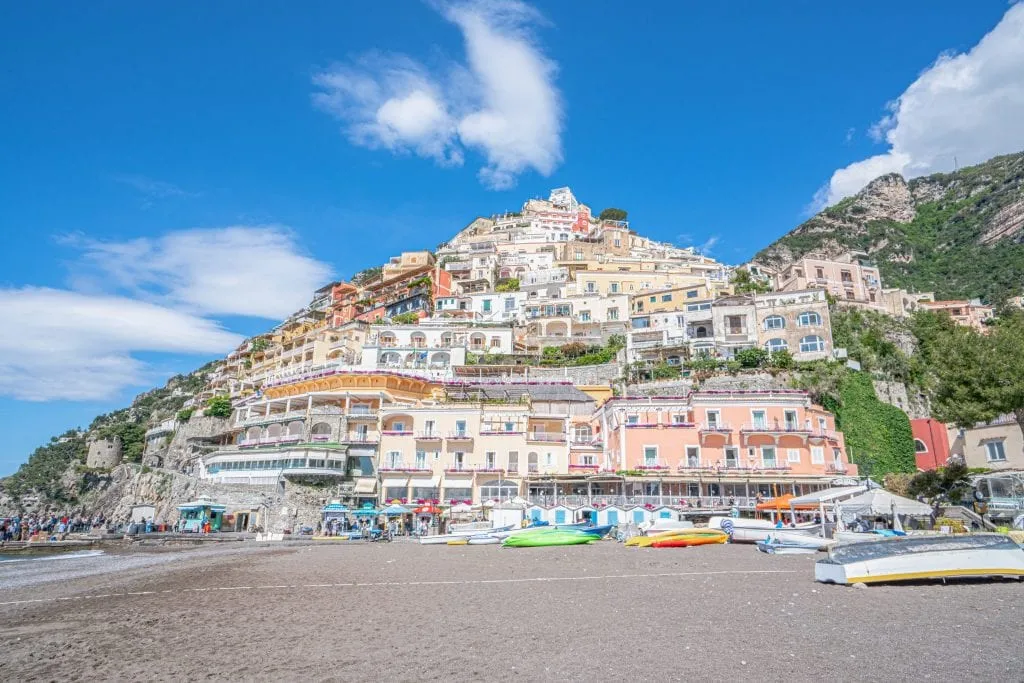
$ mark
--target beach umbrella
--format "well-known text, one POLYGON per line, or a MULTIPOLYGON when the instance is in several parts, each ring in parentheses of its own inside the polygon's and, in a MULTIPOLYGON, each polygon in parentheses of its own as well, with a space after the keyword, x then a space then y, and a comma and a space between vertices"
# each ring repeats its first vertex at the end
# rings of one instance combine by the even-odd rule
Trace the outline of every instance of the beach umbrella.
POLYGON ((383 509, 383 514, 387 516, 400 516, 405 514, 409 512, 409 510, 403 506, 396 504, 392 504, 383 509))
POLYGON ((463 502, 452 506, 451 505, 450 512, 455 513, 467 513, 472 511, 472 506, 463 502))

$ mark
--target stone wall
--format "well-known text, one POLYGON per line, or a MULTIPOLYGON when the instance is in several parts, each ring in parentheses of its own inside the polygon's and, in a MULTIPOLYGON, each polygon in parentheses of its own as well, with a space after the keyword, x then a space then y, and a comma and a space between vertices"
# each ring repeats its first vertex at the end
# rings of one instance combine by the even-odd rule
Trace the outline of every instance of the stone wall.
POLYGON ((122 460, 122 445, 120 437, 114 436, 109 438, 91 440, 88 444, 88 450, 86 463, 88 467, 107 469, 118 466, 122 460))
POLYGON ((528 379, 539 381, 549 381, 568 380, 577 385, 599 385, 613 383, 621 377, 622 371, 620 364, 615 361, 600 365, 558 368, 540 367, 529 367, 528 379))
POLYGON ((683 396, 689 393, 692 389, 693 383, 687 379, 678 379, 674 380, 669 380, 646 382, 635 384, 627 385, 627 395, 632 396, 683 396))
POLYGON ((899 408, 905 412, 912 419, 926 418, 930 416, 930 411, 926 398, 920 394, 911 394, 903 383, 874 380, 873 382, 875 393, 879 400, 899 408))
POLYGON ((171 469, 179 470, 200 453, 207 451, 202 447, 208 445, 210 440, 222 435, 230 430, 230 421, 226 419, 194 415, 190 420, 179 424, 167 447, 163 451, 154 453, 150 464, 159 465, 171 469))

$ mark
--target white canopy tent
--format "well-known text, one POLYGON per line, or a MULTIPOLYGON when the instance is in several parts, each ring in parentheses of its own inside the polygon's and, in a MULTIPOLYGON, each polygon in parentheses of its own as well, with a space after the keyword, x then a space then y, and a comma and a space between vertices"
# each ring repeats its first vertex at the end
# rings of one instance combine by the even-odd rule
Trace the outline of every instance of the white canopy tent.
POLYGON ((790 506, 795 509, 798 506, 806 506, 828 504, 863 493, 868 490, 868 484, 854 486, 836 487, 826 489, 802 496, 792 498, 789 502, 790 506))
POLYGON ((844 514, 848 513, 871 516, 887 515, 905 515, 922 517, 931 515, 932 511, 931 506, 915 500, 903 497, 882 489, 872 489, 852 498, 842 501, 841 506, 844 514))

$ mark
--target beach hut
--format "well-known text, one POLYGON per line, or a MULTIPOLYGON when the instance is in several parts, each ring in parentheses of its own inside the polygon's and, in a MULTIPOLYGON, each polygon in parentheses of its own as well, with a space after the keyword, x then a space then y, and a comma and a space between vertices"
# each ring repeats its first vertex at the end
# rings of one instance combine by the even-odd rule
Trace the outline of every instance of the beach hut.
POLYGON ((629 519, 627 517, 625 509, 617 506, 608 506, 599 510, 598 515, 598 525, 610 525, 614 526, 628 523, 629 519))
POLYGON ((677 511, 668 506, 661 506, 653 508, 652 512, 652 517, 656 520, 668 520, 679 521, 679 515, 677 511))
POLYGON ((525 511, 525 517, 530 523, 541 522, 549 522, 546 508, 538 505, 529 505, 525 511))
POLYGON ((322 508, 322 529, 328 533, 332 533, 343 527, 343 523, 345 518, 349 512, 349 508, 339 501, 335 500, 322 508))
POLYGON ((212 531, 220 531, 227 506, 219 504, 208 498, 199 498, 199 499, 176 506, 179 513, 179 531, 199 533, 208 521, 212 531))
POLYGON ((552 508, 548 513, 550 519, 549 521, 554 524, 566 524, 575 523, 576 521, 573 514, 573 510, 566 506, 562 505, 559 505, 552 508))

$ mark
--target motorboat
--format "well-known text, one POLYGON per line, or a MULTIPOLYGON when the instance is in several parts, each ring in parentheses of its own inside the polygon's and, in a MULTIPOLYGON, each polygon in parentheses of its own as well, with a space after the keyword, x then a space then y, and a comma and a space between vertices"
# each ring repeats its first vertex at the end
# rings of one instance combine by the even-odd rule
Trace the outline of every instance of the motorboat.
POLYGON ((454 540, 467 539, 472 536, 506 532, 513 530, 512 524, 507 526, 492 528, 468 528, 458 529, 448 534, 428 536, 422 536, 419 540, 420 544, 427 545, 442 545, 454 540))
POLYGON ((818 582, 841 584, 870 583, 961 578, 1024 577, 1024 549, 1009 537, 1002 534, 973 534, 968 535, 911 536, 859 543, 838 545, 831 548, 827 559, 818 560, 815 567, 815 577, 818 582))
POLYGON ((846 531, 835 531, 834 537, 838 542, 843 544, 867 542, 881 540, 887 538, 896 538, 905 537, 907 533, 894 530, 881 529, 864 532, 846 531))
POLYGON ((776 523, 769 520, 746 518, 736 518, 724 516, 712 516, 709 521, 708 528, 718 529, 730 534, 732 542, 745 543, 754 543, 765 540, 775 532, 784 531, 788 533, 799 534, 810 536, 820 536, 821 530, 821 524, 809 523, 799 524, 794 527, 778 527, 776 523))
POLYGON ((657 519, 652 522, 650 526, 642 530, 643 535, 650 536, 656 535, 664 532, 689 529, 695 528, 693 522, 685 520, 661 519, 657 519))

